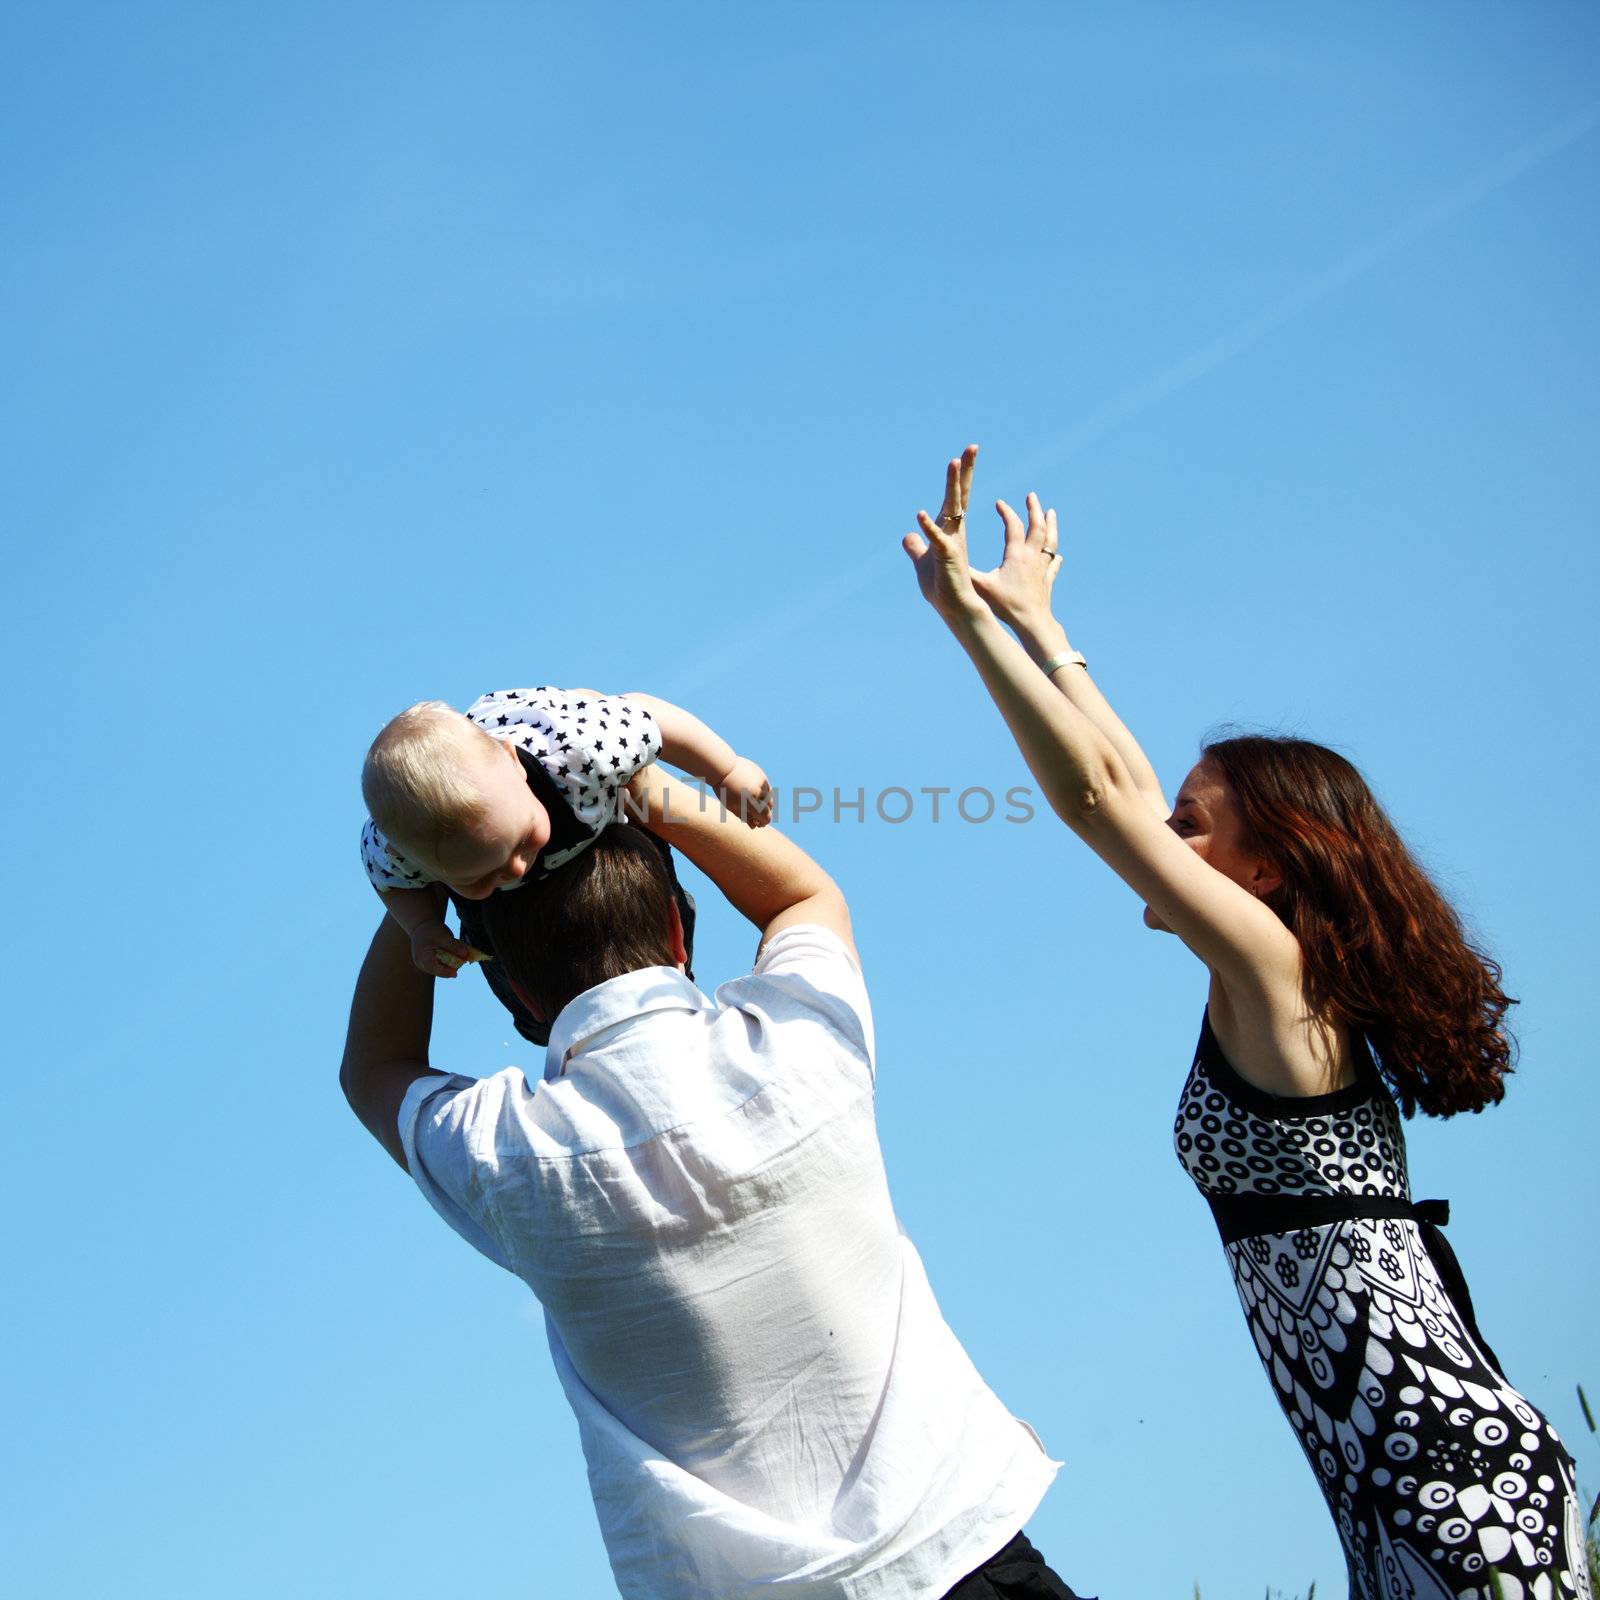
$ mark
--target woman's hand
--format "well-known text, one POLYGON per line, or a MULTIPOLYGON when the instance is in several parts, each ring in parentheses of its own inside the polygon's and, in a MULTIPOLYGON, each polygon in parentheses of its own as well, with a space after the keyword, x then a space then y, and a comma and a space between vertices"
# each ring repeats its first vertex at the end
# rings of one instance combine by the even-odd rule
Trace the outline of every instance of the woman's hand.
POLYGON ((973 444, 948 463, 944 500, 937 520, 921 510, 916 514, 921 533, 907 533, 901 545, 913 562, 922 595, 948 624, 983 614, 989 609, 974 586, 965 537, 965 513, 978 447, 973 444))
POLYGON ((996 615, 1022 635, 1038 632, 1051 621, 1051 591, 1062 564, 1058 546, 1057 518, 1054 510, 1043 511, 1036 495, 1029 493, 1026 504, 1028 515, 1026 528, 1011 508, 999 503, 1005 532, 1003 558, 996 570, 971 572, 973 587, 996 615))

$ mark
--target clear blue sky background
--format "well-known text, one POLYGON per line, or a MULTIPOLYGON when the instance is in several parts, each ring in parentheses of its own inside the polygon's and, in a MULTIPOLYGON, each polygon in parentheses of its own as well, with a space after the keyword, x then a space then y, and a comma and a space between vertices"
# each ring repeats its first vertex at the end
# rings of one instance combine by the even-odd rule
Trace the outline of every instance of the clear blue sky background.
MULTIPOLYGON (((1572 1385, 1600 1378, 1595 1332, 1594 672, 1600 14, 1590 5, 486 4, 10 5, 0 19, 6 675, 13 696, 5 834, 15 868, 6 977, 11 1232, 6 1563, 19 1596, 532 1597, 611 1592, 575 1439, 527 1292, 451 1236, 347 1113, 334 1082, 350 984, 377 909, 356 865, 359 755, 382 720, 411 699, 542 680, 643 688, 690 704, 789 787, 1006 786, 1027 775, 972 674, 916 594, 897 542, 955 448, 981 440, 980 494, 1039 489, 1064 516, 1063 616, 1171 785, 1208 727, 1228 719, 1310 733, 1351 753, 1507 971, 1524 1055, 1501 1109, 1411 1131, 1416 1191, 1446 1195, 1488 1336, 1600 1481, 1572 1385)), ((1057 824, 933 822, 926 803, 906 825, 806 817, 793 830, 848 889, 879 1013, 881 1130, 896 1199, 952 1322, 995 1387, 1067 1463, 1030 1530, 1073 1584, 1108 1597, 1231 1600, 1275 1587, 1342 1592, 1332 1526, 1254 1357, 1207 1213, 1173 1160, 1169 1122, 1200 1018, 1203 973, 1057 824)), ((471 1073, 530 1058, 475 979, 442 996, 437 1060, 471 1073)), ((753 938, 702 886, 701 976, 739 971, 753 938)))

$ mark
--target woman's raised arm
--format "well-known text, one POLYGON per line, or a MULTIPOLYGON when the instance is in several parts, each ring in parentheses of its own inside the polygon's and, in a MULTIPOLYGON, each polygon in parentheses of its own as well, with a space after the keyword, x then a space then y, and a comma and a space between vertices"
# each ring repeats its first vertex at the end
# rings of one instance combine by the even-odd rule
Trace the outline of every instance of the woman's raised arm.
MULTIPOLYGON (((1291 932, 1257 896, 1208 865, 1168 827, 1116 742, 1071 695, 1056 690, 983 599, 970 566, 960 502, 952 506, 947 480, 946 506, 938 521, 919 511, 920 533, 908 534, 902 543, 917 569, 918 585, 972 661, 1054 812, 1138 893, 1157 917, 1209 966, 1231 1000, 1248 1008, 1294 1002, 1299 990, 1299 951, 1291 932)), ((997 502, 1009 547, 1043 545, 1053 520, 1029 494, 1027 527, 1005 502, 997 502)))
MULTIPOLYGON (((1082 653, 1073 648, 1063 625, 1052 612, 1052 594, 1063 565, 1056 514, 1047 510, 1042 525, 1032 522, 1026 530, 1018 519, 1007 520, 1002 562, 992 571, 973 571, 974 589, 1000 620, 1011 627, 1030 658, 1061 693, 1104 734, 1124 761, 1134 784, 1163 822, 1171 812, 1156 774, 1135 738, 1095 684, 1082 653)), ((969 446, 947 471, 946 503, 955 494, 963 517, 967 507, 977 446, 969 446)))
MULTIPOLYGON (((957 463, 952 461, 944 506, 937 522, 924 511, 917 512, 921 533, 906 534, 903 545, 913 562, 921 590, 973 662, 1055 812, 1072 827, 1096 808, 1105 790, 1120 780, 1127 783, 1127 770, 1113 744, 1093 722, 1050 683, 1007 632, 977 588, 968 555, 957 463)), ((1020 521, 1010 508, 999 503, 1009 543, 1020 521)), ((1037 508, 1036 498, 1029 496, 1030 513, 1037 508)))

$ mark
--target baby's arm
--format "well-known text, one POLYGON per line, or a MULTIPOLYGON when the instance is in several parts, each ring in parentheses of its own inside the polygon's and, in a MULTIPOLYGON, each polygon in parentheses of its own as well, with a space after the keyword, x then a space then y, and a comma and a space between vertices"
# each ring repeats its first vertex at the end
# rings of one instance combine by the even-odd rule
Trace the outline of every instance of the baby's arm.
POLYGON ((413 963, 418 969, 435 977, 454 978, 462 964, 489 959, 486 955, 453 936, 443 918, 448 901, 442 885, 430 885, 420 888, 377 890, 387 913, 409 937, 413 963))
POLYGON ((723 795, 724 803, 752 827, 764 826, 770 819, 771 788, 766 774, 756 763, 737 754, 729 744, 699 718, 680 707, 643 692, 629 692, 620 696, 648 711, 655 720, 661 739, 661 759, 706 782, 723 795))
POLYGON ((361 854, 366 872, 387 913, 408 936, 414 965, 434 977, 451 977, 465 963, 489 958, 453 937, 443 919, 448 902, 445 886, 432 880, 422 867, 389 842, 369 818, 362 829, 361 854))

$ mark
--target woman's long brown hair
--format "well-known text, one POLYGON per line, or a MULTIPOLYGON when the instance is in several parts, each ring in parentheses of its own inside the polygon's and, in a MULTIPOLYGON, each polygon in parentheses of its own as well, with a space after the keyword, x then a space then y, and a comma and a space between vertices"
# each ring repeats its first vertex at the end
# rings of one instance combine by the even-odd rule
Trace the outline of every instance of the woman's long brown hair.
POLYGON ((1410 853, 1355 766, 1336 753, 1310 741, 1270 735, 1242 735, 1206 743, 1202 754, 1229 785, 1240 807, 1251 846, 1283 876, 1282 886, 1264 898, 1300 941, 1307 999, 1315 1012, 1364 1033, 1407 1116, 1417 1108, 1439 1117, 1481 1109, 1503 1097, 1503 1077, 1512 1071, 1513 1045, 1503 1020, 1513 1001, 1501 990, 1501 967, 1469 941, 1457 914, 1410 853))

